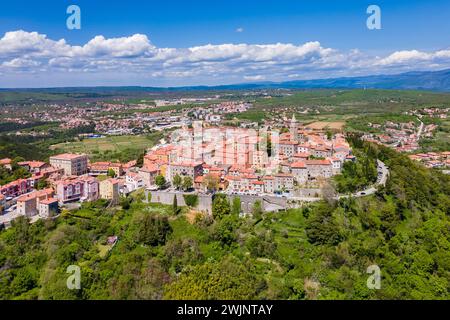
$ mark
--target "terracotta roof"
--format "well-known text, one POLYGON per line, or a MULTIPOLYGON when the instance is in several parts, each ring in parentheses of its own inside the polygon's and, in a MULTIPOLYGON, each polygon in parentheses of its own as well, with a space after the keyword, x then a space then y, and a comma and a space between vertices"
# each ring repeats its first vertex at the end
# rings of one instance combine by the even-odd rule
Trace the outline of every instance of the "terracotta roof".
POLYGON ((12 163, 12 160, 8 158, 4 158, 6 159, 0 159, 0 165, 7 165, 12 163))
POLYGON ((157 168, 159 167, 154 164, 146 164, 148 165, 144 165, 142 169, 141 170, 141 171, 146 172, 156 172, 160 169, 157 168))
POLYGON ((48 205, 53 203, 58 202, 58 200, 54 198, 50 198, 40 201, 41 205, 42 204, 48 205))
POLYGON ((264 185, 264 182, 262 181, 253 181, 252 184, 259 185, 264 185))
POLYGON ((124 168, 128 169, 129 168, 136 166, 137 162, 136 160, 131 160, 133 161, 130 161, 124 164, 123 167, 124 168))
POLYGON ((293 157, 298 158, 308 158, 310 155, 310 153, 306 152, 299 152, 301 153, 297 153, 293 155, 293 157))
POLYGON ((23 161, 25 162, 20 162, 17 164, 21 166, 25 166, 27 165, 31 168, 39 168, 46 165, 46 163, 41 161, 23 161))
POLYGON ((331 162, 328 160, 306 160, 306 165, 331 165, 331 162))
POLYGON ((83 154, 72 154, 67 153, 63 154, 57 155, 50 157, 50 159, 54 159, 71 160, 76 159, 80 157, 84 157, 87 155, 83 154))
POLYGON ((119 184, 120 182, 120 180, 118 179, 113 178, 110 178, 105 180, 101 181, 103 182, 109 182, 113 184, 119 184))
POLYGON ((306 164, 304 162, 298 161, 296 162, 295 162, 291 164, 291 168, 299 169, 300 168, 306 168, 306 164))
POLYGON ((225 178, 226 180, 241 181, 241 177, 231 176, 226 176, 225 178))

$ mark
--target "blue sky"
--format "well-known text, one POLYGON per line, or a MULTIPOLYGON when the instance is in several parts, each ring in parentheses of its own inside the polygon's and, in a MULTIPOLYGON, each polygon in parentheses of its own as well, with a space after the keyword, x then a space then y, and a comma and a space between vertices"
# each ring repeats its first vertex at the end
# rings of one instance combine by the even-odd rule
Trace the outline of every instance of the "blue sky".
POLYGON ((0 46, 0 71, 2 87, 22 86, 95 85, 173 85, 230 83, 260 80, 283 80, 408 71, 414 69, 436 69, 449 67, 450 1, 367 1, 363 0, 347 1, 291 1, 281 0, 239 1, 235 0, 147 1, 54 0, 50 1, 4 1, 0 6, 0 46), (371 3, 380 6, 382 15, 382 30, 368 30, 366 26, 366 9, 371 3), (81 9, 82 30, 67 30, 66 25, 66 7, 76 3, 81 9), (83 48, 97 36, 102 36, 93 46, 83 48), (66 46, 54 44, 64 38, 66 46), (198 48, 196 57, 191 48, 198 48), (26 34, 14 34, 22 29, 26 34), (132 38, 136 34, 146 36, 132 38), (127 46, 134 48, 131 53, 127 46), (111 42, 107 39, 120 39, 111 42), (2 36, 9 32, 9 37, 2 36))

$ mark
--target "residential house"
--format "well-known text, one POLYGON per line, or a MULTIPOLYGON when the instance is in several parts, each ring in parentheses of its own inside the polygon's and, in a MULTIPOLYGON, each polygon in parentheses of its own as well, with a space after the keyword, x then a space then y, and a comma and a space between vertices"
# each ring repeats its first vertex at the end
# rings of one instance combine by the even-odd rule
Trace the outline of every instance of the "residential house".
POLYGON ((308 174, 309 179, 326 178, 330 178, 332 175, 332 163, 328 160, 308 160, 304 163, 306 163, 308 174))
POLYGON ((142 177, 139 173, 131 171, 126 174, 125 179, 125 183, 126 191, 128 192, 132 192, 139 189, 144 187, 145 185, 144 181, 142 177))
POLYGON ((23 216, 32 217, 38 214, 40 209, 39 205, 41 201, 46 200, 53 197, 54 191, 50 188, 42 190, 38 191, 35 191, 25 195, 20 196, 17 200, 17 210, 16 208, 18 214, 23 216))
POLYGON ((99 184, 96 178, 88 176, 80 176, 82 177, 68 178, 64 179, 56 182, 56 188, 57 198, 60 203, 65 203, 75 201, 94 201, 98 199, 99 195, 99 184))
POLYGON ((119 186, 120 182, 116 179, 111 178, 101 181, 99 187, 100 194, 100 198, 103 199, 109 200, 115 203, 117 203, 119 199, 120 195, 119 194, 119 186))
POLYGON ((304 161, 298 161, 293 163, 290 165, 292 176, 293 174, 294 178, 297 182, 297 183, 302 184, 306 183, 308 180, 308 172, 306 164, 304 161))
POLYGON ((48 218, 56 216, 59 214, 59 209, 58 200, 55 198, 49 198, 43 200, 39 202, 39 215, 44 218, 48 218))
POLYGON ((150 188, 155 186, 155 182, 156 176, 158 176, 160 172, 158 166, 154 164, 148 164, 144 166, 139 170, 139 174, 142 179, 145 186, 145 187, 150 188))
POLYGON ((271 194, 275 192, 275 178, 272 176, 264 176, 262 180, 264 184, 264 192, 267 193, 271 194))
POLYGON ((293 191, 294 187, 294 178, 292 174, 278 174, 274 176, 275 178, 275 182, 274 187, 275 185, 275 191, 289 192, 293 191))

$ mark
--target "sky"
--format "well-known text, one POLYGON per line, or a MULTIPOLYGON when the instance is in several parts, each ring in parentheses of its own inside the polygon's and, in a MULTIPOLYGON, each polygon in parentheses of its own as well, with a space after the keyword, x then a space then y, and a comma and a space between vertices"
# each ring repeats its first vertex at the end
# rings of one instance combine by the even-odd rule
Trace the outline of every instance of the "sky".
POLYGON ((42 0, 38 1, 3 1, 0 5, 0 87, 41 87, 122 85, 160 86, 211 85, 263 81, 283 81, 377 74, 389 74, 415 70, 437 70, 450 68, 450 0, 371 1, 359 0, 258 0, 225 0, 143 1, 42 0), (67 9, 71 5, 77 5, 81 11, 81 29, 69 30, 66 25, 67 9), (377 5, 381 11, 381 29, 370 30, 365 23, 370 15, 366 12, 369 5, 377 5))

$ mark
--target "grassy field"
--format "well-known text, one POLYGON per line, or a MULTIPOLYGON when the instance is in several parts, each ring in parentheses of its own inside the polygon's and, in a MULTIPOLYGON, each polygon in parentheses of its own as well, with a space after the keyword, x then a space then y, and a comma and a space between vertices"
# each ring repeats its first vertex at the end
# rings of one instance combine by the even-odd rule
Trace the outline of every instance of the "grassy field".
POLYGON ((426 152, 433 151, 450 151, 450 119, 446 119, 439 122, 439 127, 437 131, 432 139, 428 138, 422 139, 420 143, 421 147, 422 147, 422 151, 426 152))
POLYGON ((59 149, 64 151, 64 152, 92 154, 96 150, 100 152, 111 151, 113 152, 122 151, 128 148, 139 149, 144 149, 148 147, 150 143, 150 139, 145 136, 109 136, 109 137, 93 139, 86 139, 82 141, 76 142, 63 143, 55 145, 50 148, 55 149, 59 149))
POLYGON ((148 135, 137 135, 115 136, 108 136, 104 138, 90 139, 85 139, 81 141, 64 143, 51 146, 50 148, 56 152, 81 153, 87 154, 91 160, 95 161, 108 160, 128 161, 136 158, 139 153, 155 145, 162 137, 161 132, 148 135))

